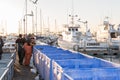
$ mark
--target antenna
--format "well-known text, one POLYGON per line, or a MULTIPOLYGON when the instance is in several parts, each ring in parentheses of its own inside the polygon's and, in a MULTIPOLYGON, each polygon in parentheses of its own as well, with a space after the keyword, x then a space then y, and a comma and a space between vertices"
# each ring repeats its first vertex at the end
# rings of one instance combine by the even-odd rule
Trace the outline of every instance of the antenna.
POLYGON ((74 1, 72 0, 72 15, 74 15, 74 1))
POLYGON ((34 0, 29 0, 32 2, 34 3, 32 4, 37 4, 38 0, 32 1, 34 0))

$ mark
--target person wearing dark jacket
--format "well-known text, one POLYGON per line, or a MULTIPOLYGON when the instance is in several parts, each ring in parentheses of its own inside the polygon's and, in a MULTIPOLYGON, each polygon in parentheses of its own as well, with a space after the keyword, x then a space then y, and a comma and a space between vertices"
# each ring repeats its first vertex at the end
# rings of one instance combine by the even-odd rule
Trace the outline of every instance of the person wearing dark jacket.
POLYGON ((22 34, 19 34, 19 36, 17 40, 16 39, 17 51, 19 60, 19 64, 22 65, 23 64, 23 60, 25 55, 23 46, 25 42, 26 41, 22 38, 22 34))
POLYGON ((3 51, 2 48, 4 45, 4 43, 2 39, 2 36, 0 36, 0 59, 1 61, 3 51))

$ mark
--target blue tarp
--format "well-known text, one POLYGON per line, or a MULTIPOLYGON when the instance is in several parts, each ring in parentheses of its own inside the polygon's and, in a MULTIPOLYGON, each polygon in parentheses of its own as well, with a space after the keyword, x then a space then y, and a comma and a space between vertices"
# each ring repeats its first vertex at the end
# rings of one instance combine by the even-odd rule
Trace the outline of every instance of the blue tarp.
POLYGON ((94 57, 87 56, 81 53, 76 53, 66 50, 64 50, 60 48, 54 47, 47 45, 38 45, 34 47, 34 49, 33 54, 35 63, 37 63, 37 60, 39 60, 37 65, 38 73, 40 73, 44 79, 45 80, 120 80, 120 65, 109 62, 98 58, 94 57))

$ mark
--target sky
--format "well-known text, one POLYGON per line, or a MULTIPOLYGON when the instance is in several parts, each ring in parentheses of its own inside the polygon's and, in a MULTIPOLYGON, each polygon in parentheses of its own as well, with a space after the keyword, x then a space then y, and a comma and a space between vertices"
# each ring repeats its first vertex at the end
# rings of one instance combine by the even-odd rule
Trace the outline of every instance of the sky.
MULTIPOLYGON (((50 30, 54 31, 62 29, 63 24, 66 24, 68 21, 68 15, 71 14, 78 15, 79 18, 83 21, 88 21, 88 26, 92 29, 97 29, 98 26, 102 24, 105 17, 108 16, 111 23, 116 25, 120 24, 120 4, 119 6, 120 0, 38 0, 37 5, 37 24, 38 29, 36 30, 40 31, 40 14, 42 17, 42 27, 46 28, 47 27, 49 26, 50 30)), ((2 33, 2 31, 6 31, 9 33, 18 33, 18 28, 20 25, 22 29, 23 28, 23 18, 25 14, 25 2, 26 0, 0 0, 0 28, 2 33), (18 22, 22 21, 21 22, 21 23, 18 22), (4 26, 4 30, 3 28, 4 26)), ((34 14, 34 23, 35 25, 36 24, 36 20, 35 9, 36 5, 34 4, 29 0, 27 0, 28 6, 27 4, 27 6, 28 12, 26 13, 30 14, 32 10, 34 14)), ((28 17, 28 27, 29 25, 28 30, 29 28, 28 32, 31 32, 32 22, 31 17, 28 17)), ((84 27, 84 25, 83 25, 80 23, 78 23, 82 25, 81 27, 85 28, 84 27)), ((22 32, 24 30, 20 31, 22 32)), ((36 0, 32 0, 34 1, 36 0)))

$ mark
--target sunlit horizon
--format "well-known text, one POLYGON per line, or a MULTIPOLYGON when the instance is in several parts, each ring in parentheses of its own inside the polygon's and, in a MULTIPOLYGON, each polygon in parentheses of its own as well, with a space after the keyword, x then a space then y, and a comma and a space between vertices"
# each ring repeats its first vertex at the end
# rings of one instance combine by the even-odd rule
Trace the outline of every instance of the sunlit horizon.
POLYGON ((22 9, 22 5, 20 9, 19 5, 18 7, 15 0, 10 1, 12 0, 0 0, 0 26, 1 24, 0 29, 1 29, 0 32, 2 30, 7 31, 8 35, 10 33, 17 33, 18 31, 18 20, 20 20, 22 13, 21 14, 22 9))
MULTIPOLYGON (((66 24, 68 21, 68 15, 71 14, 72 14, 72 6, 74 9, 74 14, 79 16, 80 19, 84 21, 88 20, 88 25, 92 30, 93 28, 96 29, 93 27, 98 27, 99 24, 100 26, 103 22, 104 17, 106 16, 110 17, 110 22, 117 25, 120 23, 120 21, 119 16, 120 18, 119 5, 120 1, 118 0, 110 0, 112 1, 104 0, 92 0, 94 1, 86 0, 50 0, 38 0, 37 7, 37 25, 38 29, 36 30, 40 31, 41 23, 39 22, 42 22, 42 27, 47 28, 45 27, 50 28, 51 31, 55 31, 57 27, 58 30, 62 29, 63 24, 66 24), (41 15, 42 21, 40 21, 40 15, 41 15), (41 13, 40 12, 41 10, 41 13)), ((23 18, 25 14, 25 2, 26 0, 0 0, 0 26, 1 24, 0 29, 1 29, 0 31, 3 31, 3 29, 1 28, 5 27, 4 31, 7 31, 7 33, 18 33, 19 31, 19 27, 21 27, 22 28, 21 33, 23 33, 23 29, 24 25, 23 22, 23 18), (19 23, 21 20, 21 24, 19 23)), ((26 13, 30 14, 32 10, 34 14, 34 27, 36 27, 36 17, 35 4, 34 4, 29 0, 27 0, 28 3, 27 7, 28 12, 26 13)), ((30 17, 28 17, 28 32, 31 32, 32 22, 32 18, 30 17)), ((84 29, 84 26, 83 27, 84 29)))

